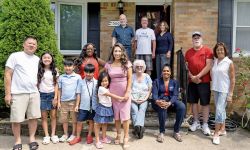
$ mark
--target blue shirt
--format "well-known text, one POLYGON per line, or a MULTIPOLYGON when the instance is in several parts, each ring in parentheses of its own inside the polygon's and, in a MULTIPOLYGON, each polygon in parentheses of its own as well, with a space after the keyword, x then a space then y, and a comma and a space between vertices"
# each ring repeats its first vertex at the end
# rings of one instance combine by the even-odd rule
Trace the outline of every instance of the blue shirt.
POLYGON ((166 32, 161 36, 159 33, 156 37, 156 54, 166 54, 169 50, 172 51, 173 47, 173 38, 171 33, 170 32, 166 32))
POLYGON ((134 36, 134 33, 133 28, 127 25, 123 28, 120 24, 120 26, 115 27, 112 34, 112 37, 115 37, 117 41, 118 42, 122 44, 124 45, 122 46, 131 46, 131 41, 134 36))
POLYGON ((95 110, 97 105, 97 93, 96 88, 97 84, 97 80, 95 79, 94 78, 89 81, 87 81, 84 77, 84 79, 80 81, 77 87, 77 91, 76 92, 78 95, 79 93, 81 98, 80 101, 79 109, 84 110, 88 110, 89 112, 90 108, 90 100, 91 102, 90 96, 92 99, 92 109, 95 110))
POLYGON ((73 72, 74 73, 67 75, 69 74, 64 74, 60 75, 58 81, 58 86, 60 90, 61 88, 61 101, 66 101, 75 100, 76 98, 76 94, 77 86, 79 83, 81 79, 81 76, 73 72))
MULTIPOLYGON (((153 84, 152 93, 152 97, 153 101, 155 101, 159 99, 162 99, 163 98, 166 91, 166 88, 164 84, 163 78, 159 78, 155 80, 153 84)), ((169 98, 171 103, 173 104, 174 101, 178 100, 179 92, 179 85, 177 81, 172 79, 170 79, 168 87, 169 93, 169 97, 167 98, 169 98)))

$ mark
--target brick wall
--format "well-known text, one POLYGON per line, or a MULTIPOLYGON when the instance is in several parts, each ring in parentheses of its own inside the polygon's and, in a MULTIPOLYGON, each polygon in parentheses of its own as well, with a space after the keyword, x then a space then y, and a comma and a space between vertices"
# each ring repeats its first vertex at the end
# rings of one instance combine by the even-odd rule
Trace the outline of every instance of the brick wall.
MULTIPOLYGON (((108 57, 110 52, 110 48, 112 44, 112 37, 111 37, 114 27, 112 27, 108 26, 109 21, 114 21, 119 20, 119 11, 117 8, 117 3, 115 2, 104 2, 102 3, 101 4, 101 8, 100 12, 101 16, 100 35, 100 55, 102 59, 107 60, 108 57)), ((135 3, 124 3, 124 14, 127 16, 128 24, 134 28, 135 26, 135 3)))

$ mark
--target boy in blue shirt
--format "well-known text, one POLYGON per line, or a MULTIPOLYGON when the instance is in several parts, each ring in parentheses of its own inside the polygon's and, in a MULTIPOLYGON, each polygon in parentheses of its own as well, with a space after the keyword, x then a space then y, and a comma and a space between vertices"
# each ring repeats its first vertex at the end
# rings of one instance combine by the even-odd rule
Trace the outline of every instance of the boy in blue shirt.
POLYGON ((68 144, 73 145, 80 142, 81 142, 81 137, 80 135, 82 130, 83 122, 84 121, 88 121, 89 123, 88 134, 86 140, 87 140, 87 144, 89 144, 93 143, 93 139, 92 135, 91 135, 93 131, 94 125, 93 119, 95 115, 95 109, 97 105, 97 93, 96 91, 97 81, 94 77, 94 74, 95 68, 93 64, 87 64, 84 68, 85 79, 84 77, 83 81, 82 79, 78 85, 76 94, 77 94, 75 110, 78 114, 77 121, 76 138, 68 144))
POLYGON ((81 76, 77 74, 73 71, 75 67, 74 66, 74 62, 71 60, 65 60, 64 63, 64 69, 65 73, 59 76, 58 83, 59 90, 58 93, 58 106, 60 117, 59 115, 59 120, 63 125, 64 135, 58 140, 61 142, 65 142, 65 141, 69 142, 73 140, 75 138, 76 124, 76 113, 74 112, 74 108, 76 100, 76 93, 77 87, 79 83, 81 80, 81 76), (69 113, 72 120, 72 133, 69 138, 68 136, 68 125, 69 119, 68 117, 69 113))

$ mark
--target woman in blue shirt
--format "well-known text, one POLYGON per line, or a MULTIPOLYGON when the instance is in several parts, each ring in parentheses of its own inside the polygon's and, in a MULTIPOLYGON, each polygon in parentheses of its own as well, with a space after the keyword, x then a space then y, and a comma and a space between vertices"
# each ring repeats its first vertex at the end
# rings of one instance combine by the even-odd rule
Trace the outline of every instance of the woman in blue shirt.
POLYGON ((153 84, 152 93, 153 102, 152 103, 153 108, 157 111, 158 115, 160 128, 159 129, 160 132, 157 138, 157 141, 161 143, 163 142, 164 138, 165 127, 165 123, 167 115, 167 110, 169 107, 173 107, 176 112, 176 121, 174 127, 174 131, 173 136, 178 142, 182 142, 182 140, 181 136, 179 132, 185 114, 185 110, 186 110, 185 106, 182 102, 178 100, 179 90, 179 85, 177 81, 173 79, 170 79, 171 75, 171 69, 169 65, 165 64, 162 69, 162 77, 155 80, 153 84))
POLYGON ((171 53, 173 48, 173 37, 171 33, 169 31, 168 33, 169 27, 166 21, 161 21, 157 29, 158 31, 156 32, 158 32, 156 36, 156 66, 157 78, 160 78, 161 74, 161 70, 164 64, 170 64, 171 57, 171 53))

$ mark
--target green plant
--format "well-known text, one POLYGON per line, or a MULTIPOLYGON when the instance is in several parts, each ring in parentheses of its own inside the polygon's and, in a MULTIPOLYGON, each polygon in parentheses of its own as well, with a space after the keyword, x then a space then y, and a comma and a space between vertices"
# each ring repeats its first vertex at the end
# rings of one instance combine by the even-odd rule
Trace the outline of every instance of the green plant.
POLYGON ((8 57, 11 53, 22 50, 22 46, 24 38, 29 35, 37 36, 38 42, 38 49, 36 54, 39 56, 46 51, 50 51, 55 57, 56 62, 58 67, 61 68, 62 66, 62 62, 63 58, 58 49, 56 43, 56 37, 54 29, 54 15, 50 8, 50 0, 0 0, 0 61, 0 107, 5 106, 3 101, 4 97, 4 74, 5 64, 8 57))
POLYGON ((236 88, 239 90, 235 90, 235 94, 234 94, 236 99, 244 98, 246 101, 246 108, 250 109, 250 81, 249 83, 250 75, 250 56, 247 56, 245 53, 245 51, 239 48, 236 49, 236 54, 240 55, 239 56, 237 63, 237 66, 236 66, 238 69, 236 73, 236 88))

